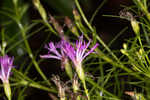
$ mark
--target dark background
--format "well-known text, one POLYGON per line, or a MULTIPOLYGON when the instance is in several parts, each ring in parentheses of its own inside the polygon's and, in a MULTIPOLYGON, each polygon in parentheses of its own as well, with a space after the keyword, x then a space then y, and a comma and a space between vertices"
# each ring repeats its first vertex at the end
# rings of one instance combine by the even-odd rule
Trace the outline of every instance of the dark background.
MULTIPOLYGON (((130 24, 127 20, 119 19, 120 18, 105 17, 102 15, 119 15, 119 12, 124 8, 120 6, 122 5, 129 6, 133 4, 132 1, 133 0, 107 0, 106 2, 94 18, 92 26, 95 26, 97 31, 97 32, 107 45, 124 27, 129 26, 130 26, 130 24)), ((75 8, 75 4, 74 4, 73 0, 41 0, 41 2, 48 13, 51 13, 51 15, 55 16, 58 22, 63 23, 64 17, 64 16, 68 16, 72 19, 73 19, 72 10, 72 8, 75 8)), ((92 17, 92 15, 96 9, 103 1, 104 0, 79 0, 82 8, 88 20, 92 17)), ((55 60, 48 59, 46 60, 45 58, 45 61, 41 63, 41 66, 44 66, 44 68, 42 67, 43 72, 49 77, 53 74, 61 73, 60 64, 60 62, 55 60), (47 64, 51 64, 53 66, 46 66, 47 64), (55 66, 57 67, 52 67, 55 66)), ((33 36, 29 39, 30 45, 33 51, 33 52, 38 50, 42 43, 47 37, 48 32, 42 32, 42 31, 37 34, 33 36)), ((50 100, 50 99, 47 92, 41 91, 37 89, 33 89, 31 88, 26 91, 27 93, 27 95, 26 100, 42 100, 40 99, 46 100, 50 100)), ((31 0, 22 0, 21 2, 30 4, 28 12, 28 18, 31 23, 33 21, 31 20, 39 19, 41 18, 38 12, 34 6, 33 5, 31 0)), ((131 29, 128 29, 124 34, 120 36, 118 40, 113 43, 111 47, 113 49, 117 49, 121 47, 124 40, 129 38, 130 37, 134 35, 132 34, 131 33, 131 29)), ((30 77, 36 77, 40 76, 38 74, 33 67, 30 71, 31 74, 30 77)), ((10 0, 2 1, 0 4, 1 7, 6 6, 4 5, 11 6, 11 3, 8 3, 6 2, 10 0)), ((50 40, 57 41, 60 39, 54 35, 53 34, 50 38, 50 40)), ((44 51, 39 52, 42 54, 46 53, 47 51, 43 49, 44 51)), ((39 27, 38 26, 31 30, 31 31, 34 30, 39 27)), ((0 19, 1 20, 2 20, 1 16, 0 19)))

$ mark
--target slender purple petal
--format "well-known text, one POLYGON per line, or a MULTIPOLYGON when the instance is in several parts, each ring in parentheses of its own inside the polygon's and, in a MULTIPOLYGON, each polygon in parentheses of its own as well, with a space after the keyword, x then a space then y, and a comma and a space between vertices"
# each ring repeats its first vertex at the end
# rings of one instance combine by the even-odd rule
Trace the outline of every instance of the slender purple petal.
POLYGON ((40 55, 41 58, 52 58, 56 59, 61 60, 61 57, 56 56, 52 55, 40 55))
POLYGON ((84 55, 86 50, 89 46, 91 42, 91 40, 86 44, 85 45, 85 46, 83 50, 82 51, 82 55, 81 53, 82 59, 84 59, 84 55))
POLYGON ((63 49, 67 56, 73 61, 75 60, 75 51, 73 47, 72 47, 70 43, 67 42, 64 46, 63 49))
POLYGON ((61 57, 60 53, 57 51, 55 46, 53 42, 51 42, 50 41, 48 50, 53 53, 60 57, 61 57))
POLYGON ((14 68, 13 63, 14 58, 9 57, 6 55, 2 57, 0 57, 0 62, 1 68, 0 73, 0 77, 3 82, 8 81, 10 74, 11 69, 13 66, 14 68))
POLYGON ((64 59, 67 59, 67 55, 66 57, 65 53, 63 49, 64 44, 65 46, 66 41, 65 40, 61 40, 60 42, 54 44, 53 42, 50 42, 48 46, 44 46, 46 47, 47 50, 48 48, 48 54, 39 56, 42 58, 51 58, 61 60, 62 66, 61 64, 61 68, 62 68, 66 67, 64 66, 66 62, 64 59))
MULTIPOLYGON (((57 44, 55 46, 53 42, 50 42, 47 47, 47 45, 44 47, 50 51, 48 51, 48 54, 45 55, 42 55, 40 56, 41 58, 54 58, 55 59, 61 60, 62 57, 62 55, 59 53, 56 48, 58 48, 58 47, 56 47, 57 44), (51 55, 50 53, 56 54, 55 55, 51 55)), ((59 48, 60 49, 60 48, 59 48)))
POLYGON ((99 44, 97 43, 90 49, 91 50, 87 52, 83 57, 83 59, 91 53, 97 48, 99 44))

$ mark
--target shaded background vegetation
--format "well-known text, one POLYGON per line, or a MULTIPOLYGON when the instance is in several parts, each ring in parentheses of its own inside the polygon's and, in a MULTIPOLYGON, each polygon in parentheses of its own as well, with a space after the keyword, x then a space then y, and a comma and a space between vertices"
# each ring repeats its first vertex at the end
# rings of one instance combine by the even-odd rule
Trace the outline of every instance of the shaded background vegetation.
MULTIPOLYGON (((131 24, 127 21, 119 18, 107 17, 102 15, 119 15, 119 13, 124 7, 125 6, 129 6, 133 4, 131 0, 80 0, 81 7, 82 7, 85 14, 89 20, 90 20, 93 14, 97 8, 101 5, 100 9, 95 17, 92 22, 92 25, 95 26, 99 35, 107 44, 121 31, 125 28, 125 30, 117 41, 114 42, 111 46, 114 50, 120 48, 125 39, 127 39, 132 36, 134 35, 130 33, 131 29, 126 28, 131 24)), ((73 19, 72 10, 72 9, 76 7, 73 0, 41 0, 41 2, 46 10, 47 12, 54 16, 61 25, 64 26, 64 30, 66 29, 64 23, 64 16, 68 16, 73 19)), ((49 42, 50 40, 57 41, 60 39, 49 31, 48 32, 44 26, 43 28, 31 36, 29 38, 29 42, 34 54, 38 56, 46 51, 44 50, 46 49, 41 49, 39 50, 41 51, 37 53, 38 49, 42 47, 44 47, 43 41, 47 41, 45 43, 49 42)), ((1 30, 5 30, 5 34, 7 34, 6 40, 12 40, 8 43, 8 47, 9 46, 13 45, 17 41, 21 41, 20 35, 17 35, 18 31, 18 26, 7 17, 5 16, 0 16, 0 28, 1 30), (12 39, 12 38, 15 34, 17 36, 12 39)), ((33 5, 31 0, 19 0, 19 3, 20 7, 24 6, 24 9, 28 9, 26 10, 28 11, 23 14, 23 18, 21 19, 22 23, 27 24, 29 24, 34 21, 41 18, 38 12, 33 5)), ((24 49, 24 44, 19 44, 16 48, 8 49, 8 54, 13 55, 17 58, 16 62, 18 67, 22 65, 23 61, 29 62, 29 59, 24 49)), ((50 59, 46 60, 39 65, 44 66, 46 67, 41 68, 45 74, 46 74, 49 78, 53 72, 53 74, 57 73, 57 74, 61 73, 60 64, 60 62, 53 60, 50 59), (46 66, 44 65, 51 64, 51 66, 46 66), (53 67, 53 66, 57 66, 58 67, 53 67)), ((49 99, 47 92, 45 92, 31 88, 26 91, 28 95, 25 100, 37 100, 41 98, 47 100, 49 99)), ((14 9, 13 5, 11 0, 1 0, 0 6, 0 10, 5 10, 6 8, 10 8, 14 9)), ((37 72, 33 70, 35 69, 33 68, 32 67, 29 71, 29 76, 34 78, 35 76, 39 78, 37 72)), ((37 25, 31 29, 29 33, 35 32, 37 30, 42 27, 42 24, 37 25)), ((29 63, 26 63, 24 65, 23 71, 25 68, 29 63)), ((39 57, 36 58, 39 59, 39 57)))

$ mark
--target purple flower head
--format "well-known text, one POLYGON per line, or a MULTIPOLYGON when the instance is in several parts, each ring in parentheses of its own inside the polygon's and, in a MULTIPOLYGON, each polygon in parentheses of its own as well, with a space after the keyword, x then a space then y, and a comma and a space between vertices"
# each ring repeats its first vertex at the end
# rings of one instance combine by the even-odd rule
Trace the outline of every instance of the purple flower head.
POLYGON ((1 67, 0 74, 0 79, 4 82, 8 82, 8 81, 10 74, 11 69, 13 66, 14 68, 13 63, 14 58, 12 56, 12 58, 7 56, 7 55, 3 56, 0 56, 0 63, 1 67))
POLYGON ((83 59, 95 50, 98 45, 98 43, 95 44, 89 51, 87 50, 91 42, 91 39, 86 45, 86 43, 83 39, 83 35, 78 38, 80 39, 76 41, 76 44, 74 48, 69 42, 68 42, 64 44, 63 49, 64 51, 67 55, 73 62, 75 66, 77 66, 82 63, 83 59))
POLYGON ((64 45, 65 41, 63 40, 61 40, 61 41, 55 44, 52 42, 50 42, 47 46, 46 44, 45 48, 48 49, 48 54, 39 56, 42 58, 52 58, 56 59, 61 60, 61 65, 62 63, 61 67, 63 70, 64 66, 64 65, 67 59, 63 50, 62 47, 64 45))

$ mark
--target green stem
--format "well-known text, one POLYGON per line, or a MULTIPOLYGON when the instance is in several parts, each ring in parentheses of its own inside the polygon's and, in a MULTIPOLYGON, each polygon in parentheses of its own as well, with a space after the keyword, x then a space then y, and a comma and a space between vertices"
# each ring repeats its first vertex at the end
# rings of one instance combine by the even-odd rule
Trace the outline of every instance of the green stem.
MULTIPOLYGON (((79 4, 78 0, 75 0, 75 2, 80 13, 84 21, 92 32, 96 34, 95 30, 93 29, 91 25, 88 21, 83 12, 79 4)), ((116 56, 115 55, 103 41, 97 34, 96 36, 97 40, 104 46, 109 53, 113 56, 116 61, 120 62, 116 56)))
POLYGON ((50 31, 54 33, 55 35, 59 35, 57 33, 47 21, 44 21, 44 24, 48 27, 50 31))
POLYGON ((89 100, 90 100, 90 99, 87 87, 86 86, 85 80, 83 81, 82 81, 85 92, 88 99, 89 100))
POLYGON ((146 6, 142 3, 141 2, 140 0, 137 0, 138 3, 140 8, 142 9, 146 16, 149 21, 150 21, 150 14, 146 6))
POLYGON ((92 24, 93 21, 98 12, 103 6, 107 1, 108 0, 103 0, 102 2, 95 11, 92 15, 92 16, 89 22, 92 24))
MULTIPOLYGON (((98 49, 96 49, 96 51, 99 57, 100 57, 104 60, 111 64, 117 68, 117 67, 122 69, 129 73, 131 75, 135 76, 141 80, 145 81, 145 79, 142 79, 144 78, 139 75, 135 73, 133 73, 133 71, 125 66, 124 64, 120 63, 117 62, 112 59, 104 54, 103 52, 98 49)), ((114 68, 114 70, 115 70, 115 69, 114 68)))
MULTIPOLYGON (((148 62, 150 64, 150 60, 149 60, 149 57, 147 56, 147 54, 145 55, 145 51, 142 44, 142 41, 141 41, 140 35, 138 35, 138 38, 142 51, 146 57, 146 59, 145 59, 145 57, 142 58, 144 59, 145 62, 145 64, 148 64, 146 63, 146 59, 147 59, 148 62)), ((147 66, 149 66, 147 65, 147 66)))
POLYGON ((39 89, 50 92, 55 93, 56 93, 58 92, 54 89, 43 86, 35 82, 30 82, 23 80, 19 83, 22 85, 26 85, 25 86, 27 85, 31 87, 39 89))
POLYGON ((93 79, 91 79, 89 78, 85 80, 94 86, 98 88, 97 89, 101 90, 103 93, 108 95, 112 97, 113 99, 111 100, 122 100, 120 99, 116 96, 109 92, 99 85, 92 80, 93 79))
POLYGON ((6 44, 5 40, 4 29, 2 29, 1 34, 2 40, 2 44, 0 46, 1 46, 1 50, 0 50, 3 57, 5 54, 5 50, 6 44))
POLYGON ((37 71, 45 81, 46 81, 48 85, 51 85, 49 81, 48 82, 47 78, 41 70, 38 64, 33 55, 32 51, 26 38, 26 31, 24 27, 21 22, 20 13, 19 13, 17 4, 14 5, 15 7, 14 6, 15 10, 16 18, 18 19, 15 20, 19 28, 20 28, 22 37, 23 37, 27 52, 33 63, 35 67, 35 68, 37 71))
POLYGON ((76 5, 83 19, 91 31, 94 32, 93 28, 92 27, 86 18, 79 4, 78 0, 75 0, 76 5))
POLYGON ((22 24, 18 21, 18 23, 17 23, 21 31, 22 36, 24 40, 24 41, 28 54, 32 61, 36 69, 43 79, 50 85, 50 83, 47 79, 43 72, 41 70, 37 62, 34 57, 28 42, 26 39, 25 31, 22 24))
MULTIPOLYGON (((95 34, 96 34, 96 38, 105 48, 112 56, 116 61, 116 63, 114 63, 113 59, 108 59, 110 58, 106 57, 107 56, 103 54, 103 57, 101 54, 103 53, 100 51, 97 51, 100 53, 101 52, 100 57, 104 58, 104 61, 105 59, 108 63, 109 62, 114 65, 128 72, 128 73, 132 73, 132 70, 131 70, 124 66, 124 64, 122 64, 118 58, 110 49, 103 41, 96 33, 96 31, 95 31, 87 20, 79 4, 78 0, 75 0, 75 2, 80 13, 83 19, 91 31, 95 34)), ((133 75, 134 75, 140 79, 144 80, 141 78, 143 77, 138 76, 140 75, 132 74, 133 75)))

